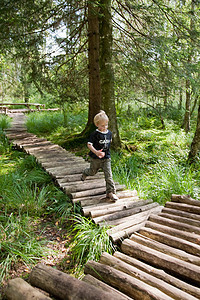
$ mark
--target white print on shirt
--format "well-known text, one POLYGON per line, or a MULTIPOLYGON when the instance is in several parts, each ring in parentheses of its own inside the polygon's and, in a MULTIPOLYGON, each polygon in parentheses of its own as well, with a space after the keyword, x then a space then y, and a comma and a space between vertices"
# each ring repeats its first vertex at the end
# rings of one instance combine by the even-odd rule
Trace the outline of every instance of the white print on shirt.
POLYGON ((107 139, 106 140, 106 136, 104 140, 99 140, 99 144, 102 144, 103 145, 103 149, 106 150, 108 149, 108 144, 112 141, 107 139))

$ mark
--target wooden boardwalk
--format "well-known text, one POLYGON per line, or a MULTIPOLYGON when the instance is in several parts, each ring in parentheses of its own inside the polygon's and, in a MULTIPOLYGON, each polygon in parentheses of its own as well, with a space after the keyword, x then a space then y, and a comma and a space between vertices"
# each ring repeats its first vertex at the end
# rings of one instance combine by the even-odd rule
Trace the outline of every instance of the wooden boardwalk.
MULTIPOLYGON (((94 222, 100 226, 106 225, 110 226, 108 233, 113 242, 118 244, 119 250, 112 255, 103 252, 99 262, 90 261, 86 264, 84 282, 97 288, 110 294, 109 299, 177 299, 184 300, 200 299, 200 202, 185 196, 172 195, 172 201, 162 207, 150 200, 145 201, 138 198, 136 191, 129 191, 123 186, 116 183, 117 193, 120 199, 115 203, 108 202, 105 196, 105 181, 101 173, 92 177, 87 178, 84 183, 80 180, 83 169, 88 166, 87 162, 62 148, 61 147, 27 132, 25 127, 23 114, 14 114, 13 118, 12 127, 5 133, 14 146, 34 156, 38 162, 52 177, 56 182, 70 197, 72 202, 81 204, 84 216, 92 218, 94 222)), ((96 297, 92 299, 107 299, 105 295, 100 298, 96 297)), ((54 291, 50 290, 53 295, 59 297, 54 291)), ((90 299, 89 296, 80 299, 90 299)), ((74 297, 68 299, 79 299, 74 297)))

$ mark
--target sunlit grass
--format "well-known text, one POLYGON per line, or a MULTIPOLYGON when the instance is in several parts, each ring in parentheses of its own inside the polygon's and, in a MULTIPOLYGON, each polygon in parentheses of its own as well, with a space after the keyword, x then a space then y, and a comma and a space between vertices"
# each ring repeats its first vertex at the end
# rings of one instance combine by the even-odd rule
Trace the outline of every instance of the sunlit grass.
POLYGON ((93 260, 98 261, 100 257, 103 252, 107 252, 111 254, 115 249, 106 232, 109 228, 105 226, 101 227, 95 224, 89 219, 78 215, 74 215, 73 220, 73 226, 69 234, 74 236, 71 242, 71 247, 73 263, 75 264, 76 272, 80 272, 83 268, 84 264, 89 260, 93 260))

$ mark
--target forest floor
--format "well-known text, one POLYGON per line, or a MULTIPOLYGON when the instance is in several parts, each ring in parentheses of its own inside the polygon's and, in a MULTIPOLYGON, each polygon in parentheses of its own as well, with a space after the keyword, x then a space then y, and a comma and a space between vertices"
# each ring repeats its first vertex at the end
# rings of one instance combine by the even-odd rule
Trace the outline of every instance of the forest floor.
MULTIPOLYGON (((42 263, 52 267, 56 267, 56 269, 67 273, 73 275, 74 269, 73 263, 71 259, 71 253, 70 244, 71 238, 69 234, 68 230, 71 224, 64 223, 62 227, 58 225, 56 221, 55 225, 49 215, 48 218, 40 218, 35 226, 36 227, 35 234, 38 235, 37 240, 45 240, 46 247, 48 248, 48 256, 39 260, 38 258, 38 263, 42 263)), ((22 279, 27 280, 29 275, 31 271, 34 266, 30 268, 23 263, 19 261, 16 265, 16 263, 11 266, 11 269, 8 274, 7 279, 5 279, 0 287, 0 299, 3 299, 4 292, 9 280, 19 277, 24 278, 22 279)))

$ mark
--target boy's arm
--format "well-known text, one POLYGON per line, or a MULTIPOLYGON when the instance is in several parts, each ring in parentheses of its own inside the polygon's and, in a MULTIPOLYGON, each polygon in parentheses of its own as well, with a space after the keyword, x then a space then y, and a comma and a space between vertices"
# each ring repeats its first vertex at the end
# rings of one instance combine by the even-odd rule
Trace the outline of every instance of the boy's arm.
POLYGON ((88 143, 87 145, 90 150, 91 151, 99 158, 103 158, 105 156, 105 152, 103 152, 103 149, 99 150, 96 150, 91 143, 88 143))

